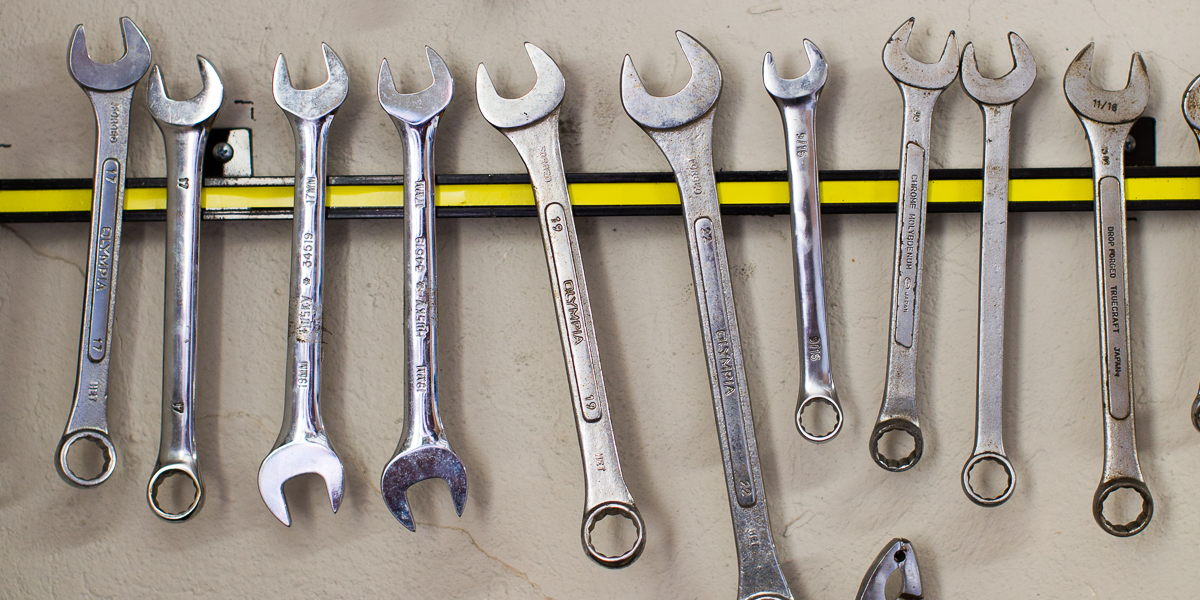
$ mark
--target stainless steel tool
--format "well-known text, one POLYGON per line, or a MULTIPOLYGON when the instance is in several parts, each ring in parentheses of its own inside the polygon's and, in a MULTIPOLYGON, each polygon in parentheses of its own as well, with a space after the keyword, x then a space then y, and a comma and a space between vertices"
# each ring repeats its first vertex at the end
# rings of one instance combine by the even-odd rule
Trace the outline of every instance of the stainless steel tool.
POLYGON ((896 82, 904 98, 904 116, 900 168, 900 186, 897 217, 887 377, 884 396, 879 415, 869 440, 869 450, 874 462, 888 471, 898 472, 910 469, 920 460, 923 452, 923 438, 918 421, 916 378, 921 282, 929 166, 929 149, 933 111, 940 94, 958 77, 959 53, 954 31, 950 32, 939 62, 932 65, 918 61, 907 54, 907 46, 915 20, 910 17, 891 37, 883 49, 883 63, 896 82), (913 448, 909 455, 896 459, 886 456, 879 448, 881 437, 892 431, 903 432, 912 438, 913 448))
POLYGON ((480 113, 514 144, 527 167, 533 187, 552 286, 584 466, 586 496, 581 536, 586 555, 604 567, 615 568, 627 566, 639 557, 645 547, 644 523, 623 478, 611 422, 585 277, 561 153, 559 135, 559 110, 566 88, 565 79, 553 60, 537 46, 526 42, 525 46, 538 78, 531 91, 517 100, 499 97, 483 63, 478 67, 476 88, 480 113), (596 523, 607 516, 622 516, 632 522, 636 529, 636 539, 632 547, 617 556, 604 555, 593 546, 591 535, 596 523))
POLYGON ((150 67, 151 51, 145 37, 130 19, 121 17, 125 54, 112 64, 99 64, 92 61, 88 53, 83 24, 77 26, 71 40, 67 60, 70 74, 87 95, 94 108, 97 124, 96 158, 93 185, 92 216, 79 358, 73 405, 66 428, 57 448, 57 471, 67 483, 80 487, 90 487, 105 482, 115 469, 116 453, 108 431, 107 410, 108 380, 113 313, 122 221, 131 102, 135 86, 150 67), (70 448, 79 440, 88 440, 100 446, 105 457, 101 471, 95 478, 81 477, 73 472, 68 462, 70 448))
MULTIPOLYGON (((1183 97, 1182 106, 1185 119, 1200 143, 1200 75, 1192 80, 1183 97)), ((1191 406, 1191 420, 1194 427, 1200 432, 1200 391, 1198 391, 1196 397, 1191 406)))
POLYGON ((300 474, 315 473, 324 478, 334 513, 339 508, 343 493, 344 479, 342 463, 330 445, 321 419, 319 400, 321 363, 323 257, 325 229, 326 164, 328 131, 335 114, 348 93, 348 78, 344 66, 332 49, 322 44, 328 76, 327 82, 314 89, 298 90, 292 87, 285 59, 281 53, 276 64, 273 82, 273 97, 288 117, 296 142, 296 168, 294 200, 294 236, 292 244, 289 313, 289 337, 284 419, 280 433, 272 450, 260 466, 258 481, 261 496, 269 509, 284 524, 290 526, 290 516, 282 487, 287 480, 300 474))
POLYGON ((148 505, 156 515, 168 521, 185 521, 199 511, 204 499, 195 443, 193 406, 195 387, 196 313, 199 260, 199 230, 203 156, 209 130, 224 99, 224 88, 215 68, 203 56, 197 56, 203 89, 189 100, 175 101, 167 96, 158 65, 152 71, 147 95, 149 109, 163 135, 166 150, 167 244, 165 276, 162 423, 159 455, 147 488, 148 505), (193 501, 179 513, 165 509, 156 497, 160 486, 170 475, 181 475, 190 479, 194 488, 193 501))
POLYGON ((979 345, 977 381, 977 417, 974 450, 964 465, 961 478, 963 490, 970 500, 981 506, 996 506, 1006 501, 1014 490, 1017 475, 1003 448, 1002 406, 1003 396, 1003 354, 1010 126, 1014 104, 1031 88, 1036 76, 1036 67, 1032 54, 1019 35, 1009 32, 1009 40, 1014 66, 1006 75, 996 79, 986 78, 979 73, 973 45, 969 42, 964 48, 961 66, 961 80, 965 91, 979 106, 984 118, 984 153, 980 272, 979 345), (984 461, 998 464, 1006 473, 1007 483, 1002 492, 994 496, 981 495, 972 486, 970 477, 973 469, 984 461))
POLYGON ((896 600, 919 600, 923 597, 917 558, 911 542, 902 538, 893 538, 876 557, 861 584, 855 600, 887 600, 885 589, 889 578, 898 569, 902 578, 899 594, 896 600))
POLYGON ((1067 100, 1081 121, 1089 140, 1093 166, 1102 385, 1101 389, 1105 428, 1105 456, 1103 476, 1093 498, 1093 514, 1100 527, 1112 535, 1123 537, 1137 534, 1145 528, 1153 515, 1153 500, 1140 470, 1135 444, 1133 362, 1129 340, 1125 200, 1123 167, 1125 143, 1133 124, 1145 109, 1149 98, 1149 81, 1144 62, 1138 53, 1133 54, 1127 86, 1121 91, 1103 90, 1090 82, 1094 44, 1089 43, 1070 64, 1064 76, 1064 89, 1067 100), (1122 488, 1135 490, 1142 498, 1142 510, 1136 518, 1125 524, 1112 524, 1103 514, 1105 500, 1115 491, 1122 488))
POLYGON ((739 563, 739 600, 793 598, 780 569, 773 542, 758 457, 753 422, 712 161, 712 128, 715 104, 722 85, 721 72, 713 56, 699 42, 680 30, 675 33, 693 73, 688 83, 680 92, 668 97, 654 97, 646 91, 629 55, 625 56, 621 79, 621 94, 625 110, 655 142, 672 166, 681 196, 717 426, 728 491, 739 563))
POLYGON ((831 440, 840 432, 843 421, 843 411, 837 396, 831 370, 825 308, 818 174, 815 150, 815 106, 827 77, 827 63, 815 44, 805 38, 803 42, 811 68, 804 76, 794 79, 784 79, 779 76, 771 54, 766 54, 763 67, 764 85, 780 110, 785 127, 791 207, 798 327, 803 378, 796 413, 796 426, 801 436, 810 441, 820 443, 831 440), (815 403, 824 403, 835 411, 836 422, 828 432, 814 434, 805 428, 802 417, 804 410, 815 403))
POLYGON ((457 512, 460 517, 466 502, 467 482, 464 466, 450 447, 438 412, 437 373, 437 314, 436 299, 434 138, 440 117, 453 96, 453 80, 447 66, 435 51, 425 47, 433 79, 429 88, 414 94, 398 94, 387 59, 382 62, 378 83, 378 101, 392 119, 404 143, 405 153, 404 212, 406 233, 405 272, 406 387, 405 394, 406 420, 403 434, 396 451, 381 475, 381 493, 392 514, 410 531, 416 531, 407 497, 408 488, 419 481, 437 477, 447 482, 457 512))

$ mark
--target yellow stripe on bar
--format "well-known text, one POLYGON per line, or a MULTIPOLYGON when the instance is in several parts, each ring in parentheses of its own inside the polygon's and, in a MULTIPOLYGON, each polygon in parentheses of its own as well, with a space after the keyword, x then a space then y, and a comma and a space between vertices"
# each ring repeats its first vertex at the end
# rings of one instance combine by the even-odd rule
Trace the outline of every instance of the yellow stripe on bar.
MULTIPOLYGON (((573 204, 579 206, 646 206, 679 205, 677 186, 672 182, 651 183, 582 183, 569 185, 573 204)), ((437 186, 437 205, 444 207, 506 207, 535 205, 532 190, 529 184, 468 184, 437 186)), ((0 190, 0 213, 45 212, 88 212, 91 205, 91 191, 84 189, 63 190, 0 190)), ((293 188, 283 186, 247 187, 210 187, 203 190, 202 206, 208 209, 235 209, 290 208, 293 204, 293 188)), ((1010 202, 1092 202, 1092 181, 1088 179, 1016 179, 1010 181, 1010 202)), ((823 181, 820 186, 822 204, 883 204, 897 202, 898 182, 889 181, 823 181)), ((1127 197, 1129 201, 1200 200, 1200 177, 1154 177, 1126 179, 1127 197)), ((396 185, 330 186, 327 205, 336 208, 387 208, 403 206, 403 187, 396 185)), ((736 205, 754 204, 781 205, 789 202, 787 182, 750 181, 717 183, 721 204, 736 205)), ((929 198, 930 203, 957 203, 980 202, 983 183, 979 180, 935 180, 930 181, 929 198)), ((132 188, 126 190, 126 210, 165 210, 165 190, 161 188, 132 188)))

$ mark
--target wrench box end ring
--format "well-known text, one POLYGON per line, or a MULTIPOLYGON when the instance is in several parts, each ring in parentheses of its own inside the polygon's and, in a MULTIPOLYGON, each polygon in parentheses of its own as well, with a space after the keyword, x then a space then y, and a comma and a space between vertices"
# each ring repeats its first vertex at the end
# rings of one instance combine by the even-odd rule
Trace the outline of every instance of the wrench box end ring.
POLYGON ((60 476, 68 483, 77 487, 86 488, 98 485, 106 481, 115 469, 116 457, 115 448, 106 432, 97 430, 85 429, 66 435, 59 441, 57 466, 60 476), (68 457, 71 447, 77 442, 84 439, 90 440, 99 444, 104 455, 104 465, 100 474, 94 478, 90 479, 82 478, 73 473, 68 462, 68 457))
POLYGON ((980 506, 987 507, 993 507, 1004 503, 1010 498, 1015 488, 1016 478, 1014 469, 1010 461, 1002 454, 994 452, 981 452, 970 457, 966 462, 962 471, 962 485, 964 492, 971 501, 980 506), (999 495, 992 497, 983 496, 974 490, 970 483, 970 474, 973 469, 984 461, 988 461, 998 464, 1004 471, 1008 479, 1006 487, 999 495))
POLYGON ((923 451, 923 438, 918 425, 908 420, 897 418, 893 418, 878 423, 874 426, 869 442, 869 450, 872 458, 880 467, 892 472, 901 472, 912 468, 921 458, 923 451), (892 431, 901 431, 909 435, 914 440, 914 449, 906 456, 899 459, 891 459, 881 453, 878 448, 878 444, 883 435, 892 431))
POLYGON ((151 477, 147 487, 147 500, 151 509, 158 517, 171 522, 183 522, 195 515, 199 510, 203 503, 204 498, 203 489, 198 473, 192 468, 181 464, 172 464, 164 466, 159 466, 151 477), (158 490, 168 477, 179 473, 190 479, 195 491, 192 501, 186 508, 179 512, 169 512, 160 507, 157 500, 158 490))
POLYGON ((613 501, 609 501, 598 505, 586 512, 582 530, 582 541, 586 554, 593 560, 602 566, 612 569, 622 568, 631 564, 639 558, 645 546, 644 522, 635 504, 613 501), (624 517, 632 522, 636 528, 637 538, 632 548, 617 556, 610 556, 600 553, 593 545, 591 541, 591 534, 598 521, 609 516, 619 516, 624 517))
POLYGON ((1153 515, 1153 500, 1147 485, 1141 480, 1131 477, 1119 477, 1106 481, 1102 481, 1093 498, 1093 513, 1096 521, 1105 532, 1118 537, 1128 537, 1140 533, 1149 523, 1153 515), (1138 516, 1128 523, 1122 524, 1113 524, 1104 517, 1103 511, 1105 502, 1110 495, 1117 490, 1124 488, 1131 489, 1138 493, 1142 501, 1142 509, 1138 516))
POLYGON ((815 443, 823 443, 831 440, 838 435, 842 427, 844 415, 840 404, 831 396, 814 395, 801 398, 798 403, 795 415, 795 424, 801 436, 808 441, 815 443), (822 403, 829 406, 835 411, 836 421, 832 429, 821 435, 814 434, 805 429, 802 420, 802 414, 805 408, 816 403, 822 403))

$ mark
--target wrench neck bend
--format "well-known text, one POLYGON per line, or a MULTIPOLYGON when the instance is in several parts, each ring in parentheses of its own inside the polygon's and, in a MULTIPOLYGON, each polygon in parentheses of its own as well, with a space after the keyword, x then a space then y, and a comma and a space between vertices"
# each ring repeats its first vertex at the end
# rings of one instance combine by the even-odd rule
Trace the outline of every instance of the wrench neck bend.
POLYGON ((323 304, 323 262, 325 231, 326 166, 328 130, 334 115, 330 114, 309 120, 287 113, 296 142, 296 177, 294 189, 294 232, 291 262, 289 313, 289 344, 287 358, 288 389, 285 398, 285 420, 275 447, 293 441, 319 441, 327 444, 319 407, 321 347, 323 304))

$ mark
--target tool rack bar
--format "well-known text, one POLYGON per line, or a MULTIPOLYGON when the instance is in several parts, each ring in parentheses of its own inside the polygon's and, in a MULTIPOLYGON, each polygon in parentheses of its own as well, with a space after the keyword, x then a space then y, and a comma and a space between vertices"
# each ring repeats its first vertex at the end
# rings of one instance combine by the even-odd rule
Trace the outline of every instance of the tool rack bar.
MULTIPOLYGON (((582 216, 678 215, 682 211, 672 173, 584 173, 567 175, 575 214, 582 216)), ((533 193, 526 174, 497 175, 439 175, 436 201, 439 217, 535 217, 533 193)), ((92 179, 0 179, 0 222, 68 222, 89 220, 92 179)), ((202 203, 205 220, 240 220, 291 219, 293 202, 293 178, 289 177, 206 178, 202 203)), ((1056 168, 1052 169, 1013 169, 1010 178, 1010 211, 1091 211, 1093 207, 1091 170, 1086 168, 1056 168)), ((849 171, 822 171, 820 189, 823 213, 894 213, 898 194, 897 170, 849 171)), ((329 178, 327 218, 401 218, 403 214, 403 176, 333 176, 329 178)), ((1126 170, 1128 210, 1200 210, 1200 167, 1130 167, 1126 170)), ((717 172, 718 188, 724 214, 775 215, 789 213, 787 174, 783 171, 717 172)), ((982 185, 980 169, 935 169, 930 171, 929 208, 930 212, 980 212, 982 185)), ((165 180, 161 178, 130 178, 127 183, 124 219, 134 221, 161 221, 165 219, 165 180)))

